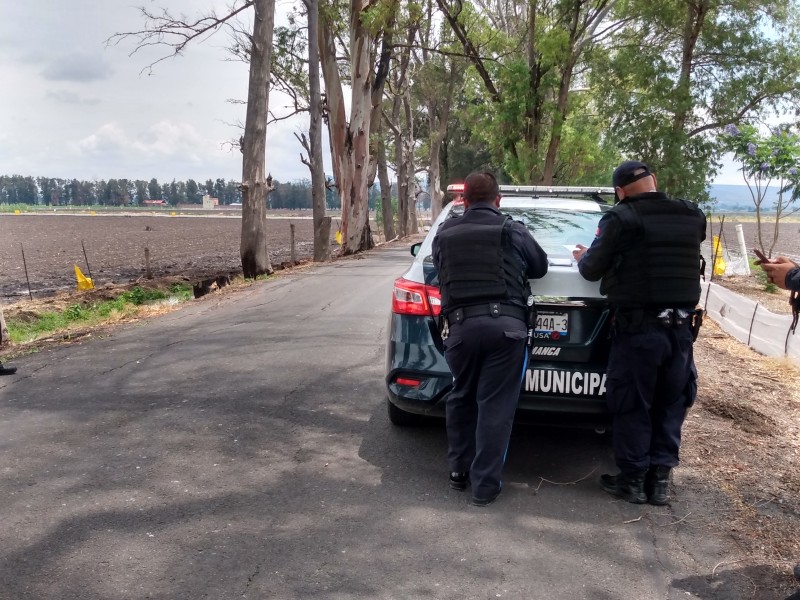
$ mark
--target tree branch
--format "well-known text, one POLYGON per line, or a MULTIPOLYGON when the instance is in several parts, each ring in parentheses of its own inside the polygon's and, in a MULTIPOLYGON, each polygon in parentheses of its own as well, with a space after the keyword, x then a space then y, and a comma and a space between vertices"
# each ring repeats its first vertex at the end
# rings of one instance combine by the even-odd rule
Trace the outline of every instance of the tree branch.
POLYGON ((254 0, 243 0, 242 6, 236 8, 235 3, 228 14, 219 18, 214 11, 209 14, 191 21, 186 19, 182 14, 180 18, 173 17, 167 9, 162 9, 161 15, 149 11, 144 7, 138 7, 146 22, 144 30, 116 33, 105 40, 106 46, 117 45, 126 38, 133 37, 139 40, 129 57, 148 46, 164 46, 172 48, 172 53, 156 60, 144 68, 142 72, 152 73, 153 67, 160 62, 181 54, 188 44, 206 34, 210 35, 253 5, 254 0))

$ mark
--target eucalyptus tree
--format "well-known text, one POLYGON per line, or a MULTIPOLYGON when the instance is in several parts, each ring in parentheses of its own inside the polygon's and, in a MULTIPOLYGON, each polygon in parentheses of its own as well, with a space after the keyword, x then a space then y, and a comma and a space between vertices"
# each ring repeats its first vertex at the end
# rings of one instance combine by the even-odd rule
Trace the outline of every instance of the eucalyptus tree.
POLYGON ((393 135, 394 165, 397 176, 397 215, 398 235, 403 236, 417 232, 415 205, 415 161, 414 108, 411 103, 411 88, 414 76, 414 64, 412 60, 412 51, 416 43, 419 26, 419 5, 414 2, 407 2, 398 27, 406 33, 393 56, 392 68, 387 87, 391 111, 384 115, 387 124, 393 135))
POLYGON ((595 106, 609 121, 608 137, 627 155, 641 158, 658 171, 660 184, 671 193, 702 200, 706 196, 707 182, 716 170, 722 150, 718 135, 726 125, 739 123, 794 109, 800 99, 800 46, 798 39, 798 2, 782 0, 664 0, 660 2, 630 0, 617 6, 614 16, 621 24, 615 34, 606 38, 596 50, 595 67, 590 76, 590 86, 602 100, 595 106))
MULTIPOLYGON (((334 182, 342 207, 343 254, 351 254, 373 246, 368 217, 368 190, 376 174, 371 136, 379 126, 379 101, 389 69, 389 54, 386 43, 383 50, 378 50, 386 36, 391 34, 394 16, 399 0, 318 0, 319 18, 320 66, 325 89, 322 107, 323 118, 328 128, 334 182)), ((274 82, 293 98, 296 111, 308 110, 310 101, 306 54, 307 39, 306 29, 298 24, 303 14, 292 14, 288 27, 278 28, 276 48, 277 61, 273 73, 274 82)))
POLYGON ((326 108, 335 184, 338 190, 342 206, 343 254, 351 254, 371 247, 373 243, 369 225, 368 189, 375 172, 372 163, 370 137, 374 120, 374 99, 382 89, 388 72, 388 56, 382 53, 376 63, 377 51, 380 37, 391 26, 397 6, 397 0, 326 0, 320 4, 321 64, 326 96, 326 108), (345 84, 350 88, 349 115, 345 105, 345 84), (346 58, 340 70, 339 56, 346 58))
POLYGON ((252 12, 253 30, 240 37, 243 42, 242 52, 248 56, 249 66, 248 94, 244 132, 239 141, 243 157, 241 190, 243 202, 240 253, 244 277, 253 277, 273 272, 267 250, 266 227, 266 197, 270 190, 270 179, 265 176, 267 117, 269 111, 270 73, 273 43, 275 0, 233 0, 226 13, 218 15, 214 10, 192 19, 182 16, 173 16, 168 10, 154 11, 143 7, 139 9, 146 22, 141 30, 114 34, 108 41, 115 42, 131 37, 138 40, 134 52, 147 46, 162 45, 172 51, 152 64, 150 68, 160 61, 180 54, 194 41, 212 34, 227 25, 236 28, 236 17, 252 12))
POLYGON ((307 163, 311 176, 313 220, 314 224, 314 261, 327 261, 330 256, 330 238, 331 218, 326 216, 325 193, 325 179, 322 152, 321 126, 323 113, 320 83, 319 18, 319 0, 304 0, 308 12, 309 114, 309 142, 305 145, 308 155, 307 163))

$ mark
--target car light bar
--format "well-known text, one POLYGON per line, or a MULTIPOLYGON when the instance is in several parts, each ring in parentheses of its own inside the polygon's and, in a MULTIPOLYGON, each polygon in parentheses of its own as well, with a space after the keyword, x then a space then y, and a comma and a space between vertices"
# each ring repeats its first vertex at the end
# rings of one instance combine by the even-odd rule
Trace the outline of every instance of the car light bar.
POLYGON ((605 194, 614 195, 614 188, 610 187, 584 187, 562 186, 529 186, 499 185, 501 193, 530 193, 556 195, 580 194, 585 195, 605 194))
POLYGON ((438 316, 441 311, 441 296, 438 288, 400 278, 395 281, 392 299, 392 312, 396 314, 424 316, 438 316))
MULTIPOLYGON (((519 185, 499 185, 500 193, 531 193, 556 195, 577 194, 589 195, 602 194, 614 195, 614 187, 596 187, 574 186, 551 186, 519 185)), ((463 193, 464 189, 464 183, 459 184, 452 184, 447 186, 447 192, 463 193)))

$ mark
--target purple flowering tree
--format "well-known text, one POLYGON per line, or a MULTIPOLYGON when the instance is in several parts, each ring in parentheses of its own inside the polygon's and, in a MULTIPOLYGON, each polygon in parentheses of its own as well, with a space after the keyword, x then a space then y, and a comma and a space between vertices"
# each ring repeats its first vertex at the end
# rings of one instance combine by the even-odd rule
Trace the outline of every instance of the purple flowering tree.
POLYGON ((755 126, 747 124, 737 126, 730 124, 725 127, 721 138, 724 148, 733 154, 736 161, 741 164, 740 170, 751 194, 755 208, 757 224, 758 246, 767 256, 771 256, 779 237, 779 224, 781 219, 800 210, 797 201, 800 197, 800 137, 791 131, 788 126, 780 126, 765 136, 755 126), (765 203, 767 192, 770 185, 778 186, 778 199, 769 205, 765 203), (765 247, 761 226, 772 228, 772 238, 768 248, 765 247), (772 215, 774 210, 774 220, 768 224, 764 223, 766 214, 772 215))

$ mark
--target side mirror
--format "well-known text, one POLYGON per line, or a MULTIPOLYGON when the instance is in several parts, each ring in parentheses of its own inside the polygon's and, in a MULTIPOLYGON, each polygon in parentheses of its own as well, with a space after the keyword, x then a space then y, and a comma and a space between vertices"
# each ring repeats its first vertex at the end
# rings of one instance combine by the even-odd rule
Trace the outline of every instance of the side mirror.
POLYGON ((418 242, 411 245, 410 250, 411 255, 416 257, 418 254, 421 247, 421 242, 418 242))

